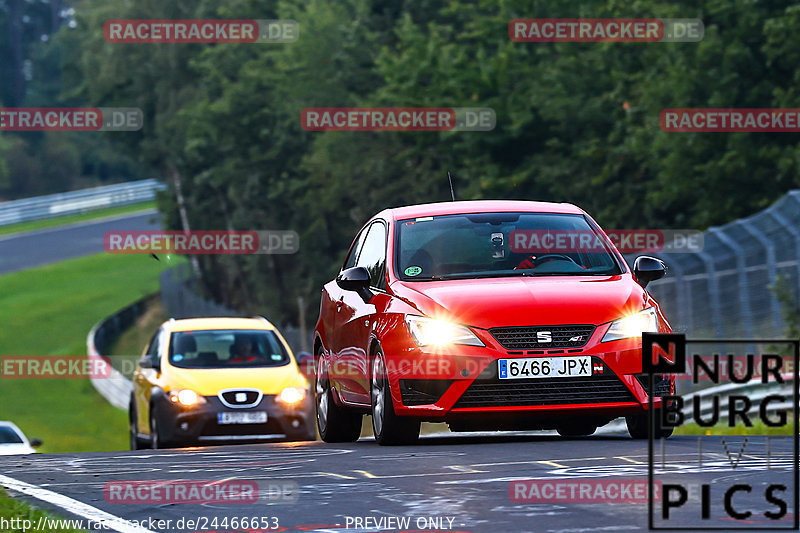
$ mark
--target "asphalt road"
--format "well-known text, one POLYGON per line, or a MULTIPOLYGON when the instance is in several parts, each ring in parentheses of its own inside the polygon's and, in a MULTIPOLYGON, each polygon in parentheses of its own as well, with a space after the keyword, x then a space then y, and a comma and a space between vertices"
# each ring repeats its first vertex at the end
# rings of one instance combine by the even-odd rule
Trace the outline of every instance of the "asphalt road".
MULTIPOLYGON (((447 434, 423 437, 417 446, 381 447, 366 439, 354 444, 284 443, 151 451, 0 457, 0 484, 8 484, 8 478, 44 488, 125 520, 117 530, 132 531, 123 525, 141 521, 149 531, 233 531, 241 528, 222 525, 223 517, 275 518, 282 531, 404 531, 537 532, 564 533, 648 530, 648 503, 577 502, 563 499, 543 502, 513 501, 508 489, 517 480, 557 480, 625 483, 648 480, 648 443, 615 436, 570 439, 532 434, 501 436, 447 434), (261 490, 257 504, 149 504, 111 503, 107 483, 135 480, 255 481, 261 490), (276 488, 292 485, 292 490, 282 495, 289 501, 276 501, 276 488), (179 519, 200 520, 191 527, 179 527, 179 519), (404 518, 410 523, 384 522, 384 529, 376 520, 398 520, 404 518), (147 520, 172 520, 169 524, 147 520)), ((749 437, 743 451, 744 437, 702 437, 700 457, 697 437, 680 436, 667 440, 662 461, 660 446, 655 445, 655 481, 686 485, 690 501, 672 514, 669 522, 660 521, 661 502, 655 502, 656 525, 696 529, 700 526, 728 529, 758 526, 791 527, 796 513, 793 440, 789 437, 749 437), (765 488, 776 483, 786 485, 786 492, 775 493, 787 502, 788 512, 780 521, 767 520, 762 513, 779 509, 764 499, 765 488), (735 509, 755 513, 744 522, 725 517, 723 492, 736 483, 751 485, 752 493, 737 492, 732 501, 735 509), (702 483, 710 484, 710 520, 701 520, 700 497, 702 483)), ((57 508, 38 499, 38 506, 57 508)), ((28 488, 22 499, 32 499, 28 488)), ((542 486, 540 496, 548 496, 542 486)), ((72 516, 61 508, 62 516, 72 516)))
POLYGON ((87 255, 104 252, 103 237, 107 231, 131 230, 132 231, 161 229, 156 210, 149 210, 131 214, 122 215, 40 230, 5 236, 0 236, 0 275, 87 255))

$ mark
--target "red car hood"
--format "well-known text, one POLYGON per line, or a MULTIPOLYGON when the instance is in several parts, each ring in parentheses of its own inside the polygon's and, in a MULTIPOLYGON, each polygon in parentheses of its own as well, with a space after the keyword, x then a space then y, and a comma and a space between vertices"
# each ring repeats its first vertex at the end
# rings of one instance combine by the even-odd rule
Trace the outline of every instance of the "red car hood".
POLYGON ((547 277, 524 277, 418 282, 411 283, 398 281, 390 286, 396 295, 417 308, 424 315, 441 318, 480 328, 509 326, 571 324, 589 324, 598 325, 646 308, 647 298, 646 292, 628 275, 613 276, 547 277))

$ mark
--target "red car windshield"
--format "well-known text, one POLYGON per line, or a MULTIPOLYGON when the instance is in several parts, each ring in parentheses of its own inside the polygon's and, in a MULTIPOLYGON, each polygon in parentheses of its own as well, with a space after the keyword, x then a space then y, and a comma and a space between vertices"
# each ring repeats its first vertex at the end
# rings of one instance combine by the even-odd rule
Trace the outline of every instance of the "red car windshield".
POLYGON ((575 214, 539 213, 479 213, 423 217, 398 221, 396 265, 399 279, 410 281, 515 276, 545 276, 615 275, 623 272, 612 252, 608 240, 590 224, 584 216, 575 214))

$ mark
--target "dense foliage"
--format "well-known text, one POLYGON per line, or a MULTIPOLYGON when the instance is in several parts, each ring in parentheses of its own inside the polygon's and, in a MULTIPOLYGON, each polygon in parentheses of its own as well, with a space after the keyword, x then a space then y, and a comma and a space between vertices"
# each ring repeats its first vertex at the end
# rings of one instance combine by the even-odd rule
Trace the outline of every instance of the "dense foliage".
POLYGON ((797 107, 800 49, 800 7, 775 0, 658 1, 654 0, 546 1, 496 0, 337 0, 190 2, 83 0, 75 4, 74 28, 63 28, 51 46, 61 47, 63 94, 93 105, 142 107, 146 128, 135 134, 114 134, 115 145, 164 177, 172 191, 160 203, 172 228, 182 227, 173 187, 181 184, 190 229, 295 229, 301 236, 301 252, 293 256, 206 256, 199 259, 208 292, 221 301, 283 321, 295 318, 295 296, 304 296, 312 316, 320 285, 334 275, 354 233, 371 214, 386 207, 449 199, 446 170, 453 172, 458 198, 515 198, 573 202, 585 208, 608 228, 703 228, 753 213, 798 184, 798 138, 791 134, 664 133, 657 124, 661 109, 683 107, 797 107), (309 133, 300 127, 300 110, 316 106, 423 106, 492 107, 497 113, 497 128, 491 132, 395 133, 309 133), (300 24, 300 39, 290 44, 154 45, 105 43, 102 34, 103 21, 113 18, 292 18, 300 24), (529 17, 632 17, 699 18, 705 22, 705 39, 698 43, 516 43, 508 40, 508 20, 529 17))

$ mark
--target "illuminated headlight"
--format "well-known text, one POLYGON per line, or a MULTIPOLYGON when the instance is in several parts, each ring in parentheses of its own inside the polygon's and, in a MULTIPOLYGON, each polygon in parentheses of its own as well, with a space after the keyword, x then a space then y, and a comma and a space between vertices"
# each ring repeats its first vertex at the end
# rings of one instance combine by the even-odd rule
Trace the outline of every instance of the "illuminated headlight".
POLYGON ((281 392, 276 398, 279 402, 290 405, 296 404, 304 399, 306 394, 306 390, 301 388, 293 387, 289 387, 282 390, 281 392))
POLYGON ((437 320, 413 315, 407 315, 405 320, 410 333, 413 339, 418 346, 442 346, 450 344, 456 344, 476 346, 485 346, 483 342, 467 327, 441 320, 437 320))
POLYGON ((652 307, 640 312, 614 321, 604 336, 601 342, 606 342, 616 340, 641 336, 643 332, 658 332, 658 320, 655 308, 652 307))
POLYGON ((187 407, 203 403, 205 403, 205 399, 194 391, 189 389, 184 389, 182 390, 177 390, 169 392, 169 398, 171 402, 180 404, 181 405, 187 407))

